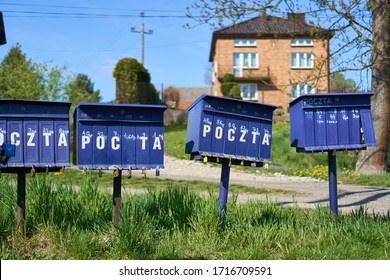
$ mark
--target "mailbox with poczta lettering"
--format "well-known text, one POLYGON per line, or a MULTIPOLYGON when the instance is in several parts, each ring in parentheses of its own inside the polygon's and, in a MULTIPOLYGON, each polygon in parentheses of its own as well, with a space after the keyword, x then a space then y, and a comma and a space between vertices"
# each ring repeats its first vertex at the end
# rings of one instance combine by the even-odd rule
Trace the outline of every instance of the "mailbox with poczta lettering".
POLYGON ((113 187, 113 211, 112 222, 115 227, 119 225, 119 213, 121 198, 121 185, 122 169, 128 169, 128 178, 130 178, 132 170, 142 170, 142 177, 145 178, 147 169, 156 169, 156 174, 158 177, 161 168, 164 168, 164 139, 163 116, 166 106, 162 105, 129 104, 79 103, 76 107, 74 114, 74 140, 75 144, 74 161, 80 169, 87 170, 99 170, 99 175, 102 176, 102 170, 114 170, 113 187))
POLYGON ((290 140, 291 146, 296 148, 297 152, 303 152, 307 153, 328 151, 329 178, 330 200, 330 206, 333 216, 337 216, 337 192, 336 169, 336 151, 361 150, 366 149, 371 146, 377 146, 375 136, 372 119, 370 99, 373 93, 333 93, 331 94, 311 94, 303 95, 290 102, 290 140))
POLYGON ((222 164, 219 203, 219 213, 222 222, 226 208, 230 168, 231 164, 262 167, 264 162, 270 162, 272 134, 272 123, 273 111, 277 108, 276 106, 252 102, 217 96, 203 95, 194 101, 188 109, 188 121, 185 152, 190 155, 191 159, 207 161, 218 162, 222 164))
POLYGON ((0 171, 6 173, 17 173, 17 226, 19 231, 24 234, 25 207, 26 197, 26 171, 30 171, 30 176, 35 176, 35 172, 47 172, 63 170, 65 167, 70 166, 70 142, 69 119, 69 110, 72 103, 66 102, 59 102, 28 100, 20 100, 0 99, 0 171))
POLYGON ((10 172, 13 169, 24 168, 28 169, 32 168, 36 169, 55 169, 70 166, 70 153, 69 114, 69 110, 71 103, 28 100, 10 100, 4 99, 0 101, 0 146, 4 146, 4 151, 12 154, 6 162, 0 161, 1 170, 10 172))
POLYGON ((79 103, 76 108, 74 114, 75 137, 74 138, 76 150, 75 155, 75 163, 81 169, 89 169, 93 170, 102 169, 108 169, 112 170, 117 168, 133 170, 142 169, 158 169, 164 167, 163 154, 164 156, 164 142, 163 113, 167 106, 162 105, 124 104, 80 103, 79 103))

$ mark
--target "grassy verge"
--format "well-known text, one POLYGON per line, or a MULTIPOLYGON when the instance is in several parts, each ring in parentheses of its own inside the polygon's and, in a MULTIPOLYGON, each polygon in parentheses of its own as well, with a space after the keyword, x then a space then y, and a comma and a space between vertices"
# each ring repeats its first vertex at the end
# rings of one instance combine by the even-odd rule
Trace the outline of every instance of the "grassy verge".
MULTIPOLYGON (((268 170, 264 169, 259 170, 264 173, 281 173, 288 175, 310 177, 328 180, 328 171, 327 152, 309 154, 297 153, 294 148, 290 147, 290 129, 288 123, 277 123, 273 125, 271 153, 271 163, 268 170)), ((381 176, 375 175, 376 176, 356 175, 354 171, 357 158, 357 154, 352 150, 347 152, 337 152, 337 166, 338 172, 337 174, 339 183, 376 186, 383 186, 390 187, 390 175, 386 174, 381 176)), ((187 127, 184 125, 179 125, 175 126, 167 126, 165 134, 165 150, 167 154, 178 158, 185 159, 190 157, 184 153, 186 131, 187 127)), ((241 169, 248 172, 254 172, 259 169, 248 168, 239 166, 235 166, 236 169, 241 169)))
POLYGON ((111 225, 112 198, 108 192, 97 191, 98 186, 92 183, 88 177, 84 177, 77 192, 68 186, 47 184, 44 180, 36 178, 28 183, 26 208, 26 238, 21 238, 15 231, 15 210, 16 192, 14 187, 4 182, 0 184, 0 223, 1 259, 173 259, 390 259, 390 216, 370 216, 362 210, 349 215, 343 215, 336 221, 329 221, 329 210, 325 208, 318 208, 314 210, 280 207, 272 203, 264 202, 254 202, 243 204, 236 204, 233 199, 228 201, 226 223, 223 227, 219 224, 217 198, 213 195, 206 197, 191 191, 186 187, 168 185, 162 190, 151 190, 143 194, 123 196, 119 228, 114 230, 111 225))

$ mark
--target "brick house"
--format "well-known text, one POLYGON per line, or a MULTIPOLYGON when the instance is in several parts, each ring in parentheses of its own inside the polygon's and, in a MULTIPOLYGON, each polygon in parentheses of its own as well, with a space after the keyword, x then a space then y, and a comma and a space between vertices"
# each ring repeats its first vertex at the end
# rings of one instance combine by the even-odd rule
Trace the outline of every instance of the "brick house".
POLYGON ((287 18, 264 15, 256 17, 213 32, 211 48, 209 59, 213 67, 213 80, 212 95, 222 95, 220 88, 225 74, 234 74, 234 81, 238 83, 243 99, 279 106, 283 111, 287 111, 289 102, 302 94, 309 93, 328 93, 330 88, 329 67, 329 41, 333 34, 331 30, 324 29, 310 25, 305 22, 305 14, 290 13, 287 18))

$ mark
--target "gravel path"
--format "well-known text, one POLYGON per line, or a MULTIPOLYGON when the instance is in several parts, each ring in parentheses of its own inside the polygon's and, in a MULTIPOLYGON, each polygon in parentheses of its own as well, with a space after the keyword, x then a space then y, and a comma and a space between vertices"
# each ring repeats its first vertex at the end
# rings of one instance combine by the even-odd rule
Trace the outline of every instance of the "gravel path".
MULTIPOLYGON (((293 191, 288 194, 277 192, 265 195, 256 195, 240 194, 237 199, 242 202, 250 200, 269 200, 282 205, 290 206, 296 204, 301 207, 309 207, 313 208, 318 205, 329 206, 329 186, 327 181, 304 177, 297 177, 287 176, 280 174, 271 175, 257 174, 250 174, 237 170, 232 167, 230 174, 230 184, 238 184, 262 188, 293 191)), ((362 206, 367 209, 369 213, 373 212, 383 214, 390 213, 390 188, 380 187, 361 186, 338 184, 338 200, 339 212, 343 213, 359 209, 362 206)), ((160 171, 160 177, 178 180, 189 180, 193 179, 214 182, 220 182, 221 168, 208 165, 197 161, 181 160, 165 155, 165 168, 160 171)))

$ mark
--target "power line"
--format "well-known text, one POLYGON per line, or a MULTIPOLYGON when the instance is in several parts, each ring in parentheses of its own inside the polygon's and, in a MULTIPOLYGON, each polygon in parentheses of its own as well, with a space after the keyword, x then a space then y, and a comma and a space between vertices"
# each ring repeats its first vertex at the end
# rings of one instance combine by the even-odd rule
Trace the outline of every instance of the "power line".
POLYGON ((151 35, 153 34, 153 30, 149 30, 148 32, 145 32, 144 27, 144 22, 143 20, 144 16, 144 12, 142 12, 140 13, 141 19, 141 27, 140 31, 136 31, 134 26, 131 28, 131 32, 140 33, 141 35, 141 64, 144 65, 144 35, 147 34, 151 35))

